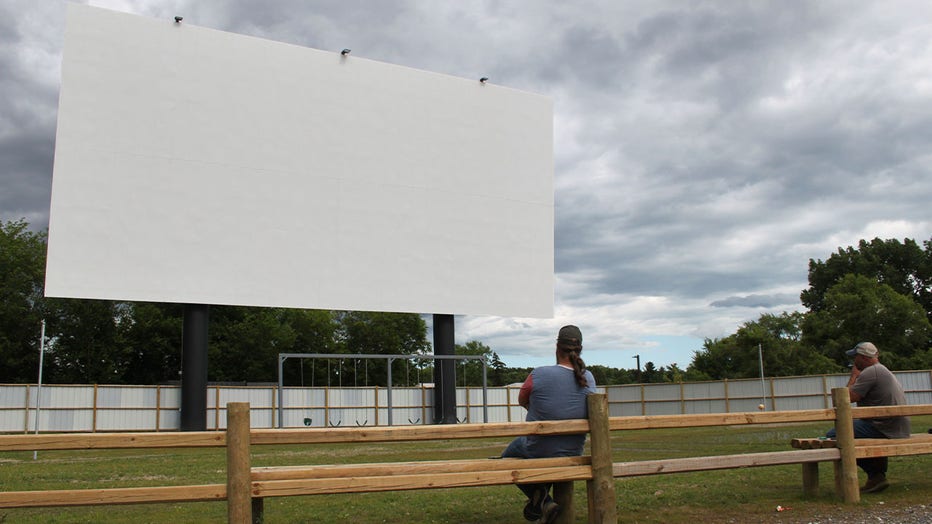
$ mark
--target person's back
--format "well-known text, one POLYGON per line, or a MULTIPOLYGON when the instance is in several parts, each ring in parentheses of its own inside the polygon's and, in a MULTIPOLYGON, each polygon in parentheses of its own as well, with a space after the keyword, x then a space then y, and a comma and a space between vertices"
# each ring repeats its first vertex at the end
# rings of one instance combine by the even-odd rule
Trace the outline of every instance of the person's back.
MULTIPOLYGON (((593 380, 586 389, 578 385, 573 369, 559 365, 537 367, 531 374, 534 387, 531 392, 526 421, 584 419, 588 418, 587 395, 595 391, 595 385, 593 380)), ((582 454, 586 434, 575 435, 527 436, 527 445, 529 453, 534 457, 573 456, 582 454)), ((587 380, 592 374, 587 372, 587 380)))
MULTIPOLYGON (((522 385, 517 403, 528 410, 526 421, 586 419, 588 415, 587 395, 595 392, 595 381, 593 375, 587 370, 580 354, 582 350, 582 334, 577 326, 569 325, 562 327, 558 334, 556 348, 556 365, 539 367, 533 370, 522 385)), ((538 458, 562 456, 577 456, 582 455, 586 433, 574 435, 537 435, 519 436, 512 441, 500 455, 504 458, 538 458)), ((525 519, 546 524, 555 521, 562 508, 550 496, 551 482, 535 484, 518 484, 519 489, 528 497, 523 513, 525 519)))
MULTIPOLYGON (((890 370, 878 362, 863 369, 856 381, 850 389, 861 396, 857 401, 858 407, 879 406, 889 406, 906 405, 905 393, 901 385, 890 370)), ((871 418, 870 421, 874 427, 888 438, 909 438, 911 431, 910 419, 906 417, 871 418)))

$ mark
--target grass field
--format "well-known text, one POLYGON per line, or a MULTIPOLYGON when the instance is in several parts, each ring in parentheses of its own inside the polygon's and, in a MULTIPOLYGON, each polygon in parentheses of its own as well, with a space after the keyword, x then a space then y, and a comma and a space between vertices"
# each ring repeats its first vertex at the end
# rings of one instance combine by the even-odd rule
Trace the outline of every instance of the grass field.
MULTIPOLYGON (((800 465, 778 466, 620 479, 616 480, 618 510, 622 522, 657 523, 734 522, 808 522, 811 515, 856 513, 868 506, 892 508, 932 504, 932 455, 892 458, 889 476, 892 486, 880 495, 864 495, 859 506, 844 505, 832 494, 832 467, 824 462, 820 469, 821 494, 815 498, 802 497, 800 465), (792 508, 777 514, 776 506, 792 508)), ((31 452, 0 453, 0 484, 3 490, 72 489, 182 484, 224 483, 225 453, 224 449, 193 449, 185 450, 128 450, 40 452, 36 461, 31 452)), ((266 523, 324 522, 383 523, 489 523, 522 522, 523 495, 513 486, 404 492, 276 498, 265 500, 266 523)), ((613 460, 623 461, 790 450, 790 438, 820 436, 827 428, 825 424, 808 424, 626 431, 613 433, 613 460)), ((253 466, 374 462, 488 457, 498 454, 508 442, 501 439, 386 444, 253 447, 253 466)), ((0 523, 175 523, 225 522, 226 502, 67 508, 0 509, 0 523)), ((585 522, 585 484, 576 482, 576 522, 585 522)), ((913 417, 913 432, 932 428, 932 416, 913 417)))

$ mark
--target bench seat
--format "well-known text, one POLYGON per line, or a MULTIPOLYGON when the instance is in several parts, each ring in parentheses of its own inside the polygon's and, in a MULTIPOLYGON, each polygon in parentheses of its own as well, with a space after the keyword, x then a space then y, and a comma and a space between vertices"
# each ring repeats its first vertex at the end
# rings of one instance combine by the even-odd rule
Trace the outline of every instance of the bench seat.
MULTIPOLYGON (((932 453, 932 434, 926 433, 916 433, 905 439, 855 439, 855 447, 859 448, 858 457, 867 456, 885 456, 881 454, 864 454, 860 448, 890 448, 897 451, 890 455, 932 453), (910 450, 915 451, 910 454, 910 450)), ((795 438, 791 440, 791 447, 798 449, 820 449, 837 447, 837 440, 824 438, 795 438)))
MULTIPOLYGON (((865 458, 927 454, 932 453, 932 434, 924 433, 917 433, 903 439, 855 439, 855 458, 865 458)), ((824 438, 795 438, 791 440, 791 447, 804 451, 832 449, 838 448, 836 440, 824 438)), ((818 492, 818 462, 803 463, 803 490, 806 495, 815 496, 818 492)), ((838 462, 836 462, 836 489, 838 489, 838 462)), ((837 461, 841 458, 837 457, 829 460, 837 461)))

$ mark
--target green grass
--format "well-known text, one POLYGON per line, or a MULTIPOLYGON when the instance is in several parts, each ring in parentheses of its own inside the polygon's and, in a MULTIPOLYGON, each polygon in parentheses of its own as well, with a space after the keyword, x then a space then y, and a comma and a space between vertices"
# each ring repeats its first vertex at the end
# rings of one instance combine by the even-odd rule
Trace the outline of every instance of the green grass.
MULTIPOLYGON (((807 522, 807 516, 859 512, 859 506, 846 506, 832 494, 832 467, 826 462, 820 466, 820 496, 806 499, 801 493, 801 466, 778 466, 618 479, 616 485, 619 514, 625 522, 653 523, 736 522, 772 521, 778 517, 784 522, 807 522), (793 509, 777 515, 775 508, 779 505, 793 509)), ((40 452, 35 462, 31 452, 0 453, 0 484, 3 490, 39 490, 224 483, 225 453, 224 449, 195 449, 187 450, 125 450, 40 452)), ((379 523, 479 523, 522 522, 523 497, 514 486, 403 492, 273 498, 265 501, 266 523, 328 522, 379 523)), ((613 433, 613 453, 615 462, 667 458, 789 450, 790 438, 822 435, 826 424, 785 425, 626 431, 613 433)), ((253 466, 377 462, 489 457, 498 454, 507 443, 504 439, 385 444, 253 447, 253 466)), ((171 522, 175 524, 226 521, 225 502, 173 504, 152 504, 100 507, 0 509, 1 523, 123 523, 171 522)), ((924 504, 932 500, 932 455, 892 458, 889 476, 892 486, 880 495, 864 495, 860 507, 884 503, 887 508, 924 504)), ((586 483, 576 482, 576 522, 585 522, 586 483)), ((913 417, 914 433, 932 427, 932 416, 913 417)))

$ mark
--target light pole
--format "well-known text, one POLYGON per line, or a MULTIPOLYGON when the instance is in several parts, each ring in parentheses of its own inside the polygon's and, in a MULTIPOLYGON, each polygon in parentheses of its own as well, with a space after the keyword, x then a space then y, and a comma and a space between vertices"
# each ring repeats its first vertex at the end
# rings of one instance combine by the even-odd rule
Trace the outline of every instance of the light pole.
POLYGON ((640 381, 641 373, 640 358, 639 354, 634 355, 632 358, 636 359, 637 369, 637 377, 638 381, 640 381))
MULTIPOLYGON (((35 434, 38 434, 39 430, 40 399, 41 395, 42 381, 44 358, 44 348, 46 324, 44 318, 41 323, 40 340, 40 347, 39 364, 37 384, 35 417, 34 424, 35 434)), ((33 459, 37 460, 37 451, 34 451, 33 459)))
POLYGON ((758 408, 762 410, 766 409, 766 397, 764 375, 762 355, 762 347, 760 342, 758 346, 759 352, 759 357, 760 375, 761 387, 762 401, 758 408))

